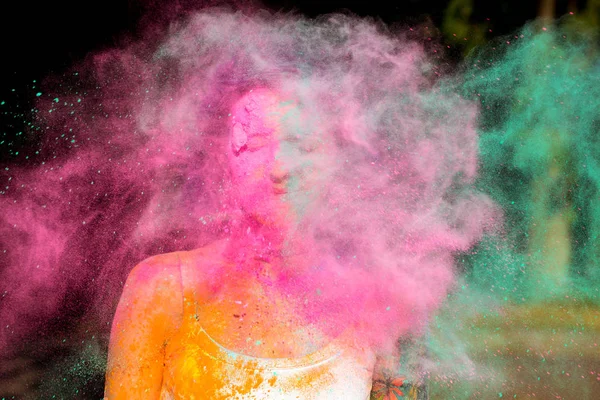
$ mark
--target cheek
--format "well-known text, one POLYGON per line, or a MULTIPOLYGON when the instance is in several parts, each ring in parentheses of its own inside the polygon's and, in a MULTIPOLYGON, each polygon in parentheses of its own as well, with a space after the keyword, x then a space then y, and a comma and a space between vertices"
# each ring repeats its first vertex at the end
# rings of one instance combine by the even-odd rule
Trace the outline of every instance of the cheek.
POLYGON ((269 180, 269 165, 266 160, 264 161, 260 159, 253 158, 251 159, 245 159, 237 160, 236 164, 232 166, 232 177, 234 185, 238 186, 241 194, 260 191, 265 191, 264 186, 268 184, 269 180))
POLYGON ((266 165, 262 164, 260 165, 255 165, 249 173, 247 177, 251 182, 255 182, 257 183, 261 182, 266 179, 267 175, 267 169, 266 165))
POLYGON ((232 157, 230 160, 230 167, 233 178, 237 181, 243 181, 249 178, 255 178, 264 172, 264 167, 267 163, 267 158, 257 152, 255 153, 243 153, 236 157, 232 157))
POLYGON ((328 176, 331 174, 331 170, 330 159, 319 154, 315 154, 309 156, 304 159, 301 168, 300 166, 301 174, 301 179, 309 186, 314 186, 315 190, 319 186, 321 186, 323 182, 327 181, 328 176))

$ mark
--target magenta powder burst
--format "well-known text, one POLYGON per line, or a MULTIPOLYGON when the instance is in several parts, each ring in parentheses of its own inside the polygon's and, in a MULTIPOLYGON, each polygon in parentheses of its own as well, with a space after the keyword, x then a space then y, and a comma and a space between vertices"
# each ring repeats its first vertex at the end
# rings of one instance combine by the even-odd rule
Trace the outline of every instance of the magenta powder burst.
MULTIPOLYGON (((438 67, 418 44, 371 22, 344 15, 331 15, 317 20, 262 12, 246 13, 210 9, 192 13, 158 33, 149 29, 147 39, 92 54, 68 76, 48 80, 36 106, 34 134, 42 136, 41 160, 34 169, 5 168, 1 175, 9 180, 0 197, 2 250, 0 353, 6 356, 23 346, 58 332, 67 332, 65 336, 99 343, 99 356, 104 356, 111 321, 124 281, 133 266, 151 255, 197 248, 219 239, 241 240, 231 234, 242 219, 240 198, 254 205, 266 201, 256 194, 240 197, 239 183, 230 167, 230 153, 248 145, 241 129, 261 131, 259 110, 248 108, 248 96, 272 96, 271 101, 281 113, 278 122, 289 137, 300 137, 307 148, 279 149, 278 160, 314 180, 307 186, 290 181, 291 189, 281 194, 299 217, 293 236, 284 239, 291 252, 300 243, 311 243, 308 271, 287 271, 272 283, 290 296, 321 296, 321 300, 303 309, 309 318, 328 321, 331 332, 348 323, 364 327, 360 334, 376 346, 392 347, 403 333, 419 333, 454 282, 453 253, 469 249, 500 217, 490 200, 469 188, 477 174, 476 106, 441 88, 438 67), (320 148, 307 164, 297 165, 298 151, 311 152, 320 148), (238 129, 234 142, 230 142, 230 131, 238 129)), ((264 240, 277 240, 274 232, 264 240)))

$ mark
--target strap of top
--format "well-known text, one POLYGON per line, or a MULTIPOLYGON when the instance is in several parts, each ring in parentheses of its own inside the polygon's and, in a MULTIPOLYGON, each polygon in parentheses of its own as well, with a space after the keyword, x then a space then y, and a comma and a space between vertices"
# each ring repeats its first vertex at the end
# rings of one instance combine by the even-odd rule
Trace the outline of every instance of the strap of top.
POLYGON ((210 293, 209 277, 211 274, 211 269, 215 266, 215 261, 219 256, 224 243, 220 242, 214 242, 202 248, 191 251, 178 252, 180 277, 182 286, 183 298, 183 305, 184 317, 189 317, 196 318, 197 308, 198 301, 202 302, 198 297, 202 295, 198 292, 210 293))
POLYGON ((204 352, 208 352, 211 357, 217 357, 226 362, 231 362, 232 357, 237 360, 244 359, 263 366, 269 369, 291 369, 310 366, 316 366, 339 357, 342 351, 338 343, 331 342, 314 353, 296 358, 290 358, 274 359, 255 357, 238 353, 225 348, 208 335, 204 330, 197 316, 198 297, 196 292, 203 283, 199 274, 205 273, 200 266, 203 258, 207 258, 207 266, 210 265, 208 261, 210 252, 218 251, 219 245, 212 245, 205 248, 189 252, 182 252, 178 253, 180 276, 183 294, 183 303, 184 321, 195 325, 200 332, 206 339, 204 352))
POLYGON ((182 252, 178 254, 180 275, 183 297, 182 299, 183 303, 183 314, 184 320, 188 320, 190 318, 197 318, 196 313, 196 297, 190 281, 191 280, 190 273, 189 256, 188 252, 182 252))

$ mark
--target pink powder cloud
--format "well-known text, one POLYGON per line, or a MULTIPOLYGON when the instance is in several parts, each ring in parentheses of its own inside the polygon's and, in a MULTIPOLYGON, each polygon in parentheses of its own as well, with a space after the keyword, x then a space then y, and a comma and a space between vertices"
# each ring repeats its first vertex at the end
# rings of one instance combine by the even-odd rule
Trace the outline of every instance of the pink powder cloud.
MULTIPOLYGON (((469 188, 477 173, 476 106, 444 90, 430 77, 437 68, 418 43, 409 42, 368 21, 336 14, 316 21, 294 16, 206 10, 189 14, 159 33, 149 28, 147 40, 90 55, 85 63, 75 67, 80 75, 46 80, 46 91, 53 94, 39 99, 36 124, 44 138, 43 162, 29 170, 14 168, 2 172, 12 179, 0 197, 3 262, 0 343, 7 354, 10 345, 43 333, 45 327, 86 320, 106 343, 109 323, 129 269, 146 257, 165 252, 195 248, 230 235, 238 214, 229 168, 231 121, 236 102, 251 90, 264 87, 300 111, 286 114, 283 130, 327 142, 331 147, 313 165, 314 176, 325 176, 318 192, 299 191, 285 195, 301 209, 296 235, 313 238, 319 256, 311 273, 288 275, 277 282, 281 290, 297 296, 318 289, 325 300, 306 311, 311 318, 331 318, 337 323, 369 327, 360 332, 373 342, 385 345, 407 331, 418 331, 441 302, 454 281, 453 252, 468 250, 499 217, 491 202, 469 188)), ((294 155, 281 152, 281 162, 293 163, 294 155)), ((242 148, 244 137, 234 136, 233 147, 242 148)))

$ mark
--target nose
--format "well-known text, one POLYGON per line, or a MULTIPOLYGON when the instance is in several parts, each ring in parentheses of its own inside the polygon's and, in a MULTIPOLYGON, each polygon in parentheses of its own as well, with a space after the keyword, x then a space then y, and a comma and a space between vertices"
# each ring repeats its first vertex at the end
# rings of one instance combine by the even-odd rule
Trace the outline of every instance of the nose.
POLYGON ((272 182, 276 184, 285 183, 289 177, 289 171, 283 166, 281 162, 277 161, 278 162, 275 162, 270 172, 270 178, 272 182))

